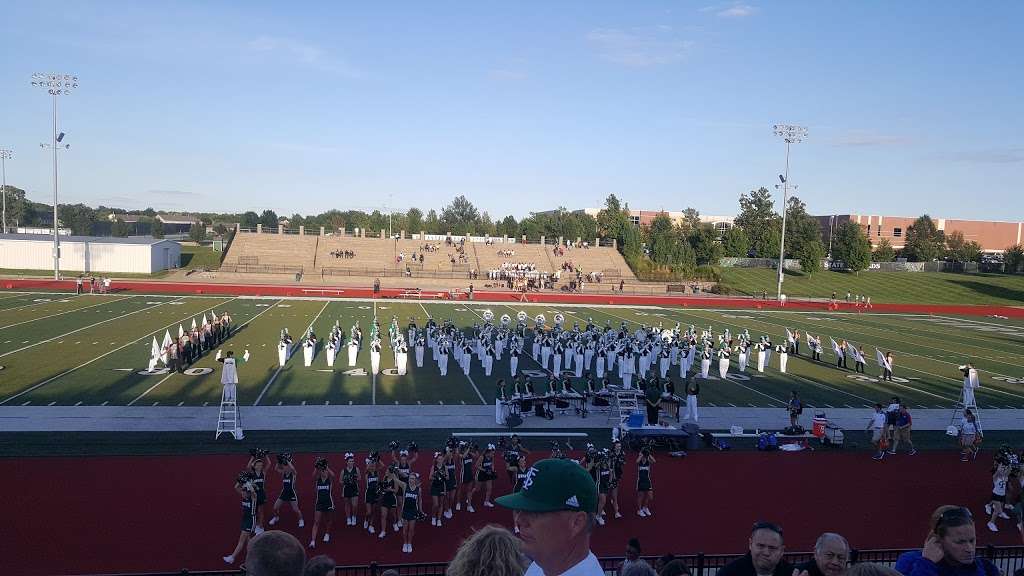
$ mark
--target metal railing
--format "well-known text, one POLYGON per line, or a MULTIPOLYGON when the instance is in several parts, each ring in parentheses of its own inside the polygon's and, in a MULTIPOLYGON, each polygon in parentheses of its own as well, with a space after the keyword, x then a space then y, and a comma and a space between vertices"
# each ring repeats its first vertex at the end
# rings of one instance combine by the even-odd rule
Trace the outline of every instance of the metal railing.
MULTIPOLYGON (((374 563, 366 565, 336 566, 335 576, 380 576, 385 570, 394 569, 401 576, 444 576, 448 562, 392 564, 374 563)), ((995 547, 991 545, 978 549, 977 555, 994 563, 1003 575, 1009 576, 1024 565, 1024 546, 995 547)), ((742 554, 698 554, 675 555, 675 560, 681 560, 690 569, 692 576, 715 576, 718 570, 730 562, 742 556, 742 554)), ((850 550, 850 564, 868 562, 892 566, 901 554, 910 550, 902 549, 877 549, 873 550, 850 550)), ((244 568, 239 570, 205 571, 191 571, 184 569, 175 572, 121 573, 115 576, 233 576, 246 574, 244 568)), ((624 559, 620 557, 606 557, 598 559, 607 576, 616 576, 624 559)), ((810 552, 785 553, 785 560, 794 564, 810 560, 814 555, 810 552)), ((659 557, 649 556, 642 558, 653 566, 659 557)))

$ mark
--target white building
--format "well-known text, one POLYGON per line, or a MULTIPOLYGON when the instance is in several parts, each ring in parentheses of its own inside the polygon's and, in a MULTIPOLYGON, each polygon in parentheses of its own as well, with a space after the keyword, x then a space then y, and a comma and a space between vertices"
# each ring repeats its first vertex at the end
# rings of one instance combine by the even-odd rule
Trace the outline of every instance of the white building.
MULTIPOLYGON (((62 271, 93 273, 151 273, 170 268, 176 268, 180 265, 181 245, 175 241, 142 237, 119 238, 109 237, 65 236, 60 239, 60 267, 62 271)), ((33 234, 1 234, 0 239, 0 269, 53 270, 53 236, 33 234)))

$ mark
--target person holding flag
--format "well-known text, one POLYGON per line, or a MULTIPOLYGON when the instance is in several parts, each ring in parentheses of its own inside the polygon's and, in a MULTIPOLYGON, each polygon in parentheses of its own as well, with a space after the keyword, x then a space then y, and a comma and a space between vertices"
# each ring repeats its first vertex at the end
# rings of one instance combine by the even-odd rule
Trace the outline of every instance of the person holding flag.
POLYGON ((787 344, 786 348, 788 353, 795 353, 798 345, 798 339, 799 335, 797 332, 796 335, 787 328, 786 327, 786 332, 787 344))
POLYGON ((845 346, 841 346, 837 344, 835 340, 830 337, 830 341, 831 341, 836 358, 836 362, 837 368, 844 368, 845 361, 844 350, 845 346))
POLYGON ((880 350, 876 349, 876 359, 880 369, 882 369, 882 373, 880 377, 883 381, 887 380, 891 382, 892 374, 891 353, 887 354, 883 354, 880 350))
POLYGON ((151 356, 147 370, 149 372, 155 372, 158 361, 162 361, 166 363, 166 357, 154 335, 152 340, 151 351, 151 356))
POLYGON ((821 348, 820 337, 818 338, 813 337, 808 333, 806 337, 808 345, 812 352, 812 359, 817 361, 821 361, 821 348))
POLYGON ((861 373, 865 373, 865 358, 862 344, 858 349, 854 351, 856 359, 855 370, 856 371, 861 373))

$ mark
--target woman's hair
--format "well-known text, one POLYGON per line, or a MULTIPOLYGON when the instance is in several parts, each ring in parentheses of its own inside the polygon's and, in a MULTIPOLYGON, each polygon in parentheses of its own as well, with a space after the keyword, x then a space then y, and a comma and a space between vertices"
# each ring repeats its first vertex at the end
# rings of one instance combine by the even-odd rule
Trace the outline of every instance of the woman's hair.
POLYGON ((528 562, 521 552, 519 540, 506 529, 495 525, 489 525, 479 530, 463 541, 447 568, 446 576, 522 576, 527 568, 528 562))
POLYGON ((683 561, 674 559, 665 564, 660 571, 659 576, 689 576, 691 573, 683 561))
POLYGON ((880 564, 868 562, 862 562, 851 565, 847 571, 847 576, 900 576, 900 573, 893 568, 880 564))
POLYGON ((949 528, 952 528, 967 525, 973 525, 973 519, 969 511, 964 507, 953 505, 943 505, 935 509, 932 514, 929 522, 930 534, 935 534, 941 538, 945 536, 949 528))
POLYGON ((308 560, 305 565, 303 572, 303 576, 329 576, 334 574, 336 564, 334 560, 328 556, 324 555, 318 555, 308 560))

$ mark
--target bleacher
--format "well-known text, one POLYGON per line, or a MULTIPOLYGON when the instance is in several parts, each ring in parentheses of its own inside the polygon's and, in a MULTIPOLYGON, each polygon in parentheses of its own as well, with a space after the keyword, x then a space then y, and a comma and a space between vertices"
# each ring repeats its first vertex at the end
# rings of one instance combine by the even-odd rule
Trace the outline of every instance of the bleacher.
POLYGON ((623 257, 614 247, 592 247, 586 249, 582 248, 566 249, 564 256, 552 256, 556 266, 560 266, 562 262, 569 261, 582 270, 585 275, 591 272, 604 272, 604 282, 624 280, 626 282, 636 281, 636 277, 625 261, 623 257))
POLYGON ((386 271, 397 271, 395 241, 377 238, 365 238, 341 236, 324 236, 320 238, 315 261, 317 272, 323 271, 327 275, 338 274, 353 275, 364 270, 366 275, 384 275, 386 271), (353 258, 339 258, 331 255, 332 252, 348 250, 354 253, 353 258))
POLYGON ((242 233, 236 235, 222 264, 220 270, 226 272, 281 274, 309 273, 315 268, 314 262, 319 236, 303 236, 292 234, 260 234, 242 233))
POLYGON ((489 245, 482 243, 472 243, 479 264, 481 273, 483 276, 487 271, 500 268, 503 262, 520 263, 534 263, 538 272, 553 273, 556 268, 550 253, 553 246, 547 245, 514 243, 510 244, 496 243, 489 245), (515 256, 504 256, 497 253, 501 250, 514 250, 515 256))

